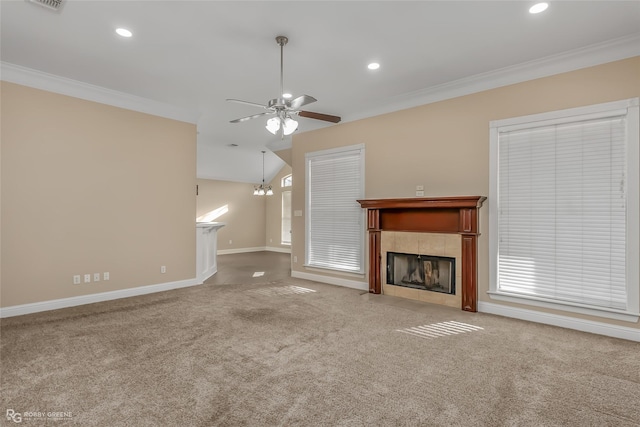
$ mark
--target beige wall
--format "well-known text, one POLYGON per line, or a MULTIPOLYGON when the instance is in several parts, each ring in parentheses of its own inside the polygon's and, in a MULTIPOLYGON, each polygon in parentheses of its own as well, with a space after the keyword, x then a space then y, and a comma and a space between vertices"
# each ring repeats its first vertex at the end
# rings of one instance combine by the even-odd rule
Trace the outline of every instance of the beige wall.
MULTIPOLYGON (((361 143, 366 146, 366 198, 414 197, 416 185, 424 185, 425 196, 489 195, 489 121, 630 98, 640 96, 640 56, 629 59, 482 92, 367 119, 351 122, 297 135, 293 138, 292 165, 294 173, 293 210, 305 210, 304 154, 308 152, 361 143)), ((479 240, 479 300, 505 304, 489 299, 488 206, 481 208, 481 236, 479 240)), ((293 217, 292 255, 297 257, 299 262, 292 265, 294 271, 305 272, 302 262, 305 252, 304 217, 293 217)), ((582 317, 640 328, 638 324, 622 323, 561 312, 557 313, 569 316, 582 317)), ((340 275, 314 271, 313 273, 340 277, 340 275)), ((521 307, 536 310, 530 306, 521 307)))
POLYGON ((198 220, 210 219, 217 222, 222 222, 226 224, 218 232, 218 250, 227 251, 237 251, 254 248, 264 248, 266 231, 266 196, 253 196, 253 184, 217 180, 197 179, 199 193, 197 197, 197 206, 196 215, 198 220), (215 219, 209 216, 217 210, 227 211, 215 219))
POLYGON ((6 307, 195 278, 195 221, 196 129, 194 125, 8 83, 1 83, 1 162, 1 221, 2 275, 1 306, 6 307), (72 276, 91 274, 91 284, 73 285, 72 276), (110 281, 93 282, 93 273, 110 272, 110 281), (167 267, 166 275, 159 272, 162 265, 167 267))
POLYGON ((218 250, 229 252, 270 248, 289 249, 290 246, 280 244, 281 214, 281 194, 280 181, 283 176, 291 173, 291 168, 285 165, 269 184, 273 187, 274 196, 253 196, 254 184, 225 181, 201 179, 197 179, 198 189, 196 216, 198 221, 207 220, 226 223, 218 232, 218 250), (215 217, 216 212, 220 212, 220 216, 215 217))

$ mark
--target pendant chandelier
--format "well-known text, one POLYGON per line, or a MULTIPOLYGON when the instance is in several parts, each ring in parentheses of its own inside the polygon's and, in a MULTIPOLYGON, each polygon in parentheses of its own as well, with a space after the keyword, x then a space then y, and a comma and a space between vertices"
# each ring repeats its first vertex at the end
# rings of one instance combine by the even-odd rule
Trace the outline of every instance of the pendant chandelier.
POLYGON ((254 186, 254 190, 253 195, 265 195, 269 196, 274 194, 273 193, 271 185, 266 186, 265 184, 264 173, 264 158, 266 151, 262 150, 262 183, 259 185, 254 186))

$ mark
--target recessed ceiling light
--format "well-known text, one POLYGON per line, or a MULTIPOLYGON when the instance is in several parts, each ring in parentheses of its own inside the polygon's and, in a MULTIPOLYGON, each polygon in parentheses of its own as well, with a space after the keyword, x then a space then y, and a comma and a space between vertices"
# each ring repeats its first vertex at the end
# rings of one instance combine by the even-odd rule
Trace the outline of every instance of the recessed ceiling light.
POLYGON ((283 98, 288 99, 292 97, 292 94, 290 93, 284 93, 282 96, 283 98))
POLYGON ((371 62, 373 63, 368 64, 368 69, 372 70, 376 70, 380 68, 380 64, 375 62, 371 62))
POLYGON ((115 30, 117 34, 123 37, 127 37, 127 38, 132 36, 132 32, 130 30, 123 28, 119 28, 115 30))
POLYGON ((529 9, 529 13, 534 14, 536 14, 545 11, 548 7, 548 3, 544 2, 542 2, 534 5, 529 9))

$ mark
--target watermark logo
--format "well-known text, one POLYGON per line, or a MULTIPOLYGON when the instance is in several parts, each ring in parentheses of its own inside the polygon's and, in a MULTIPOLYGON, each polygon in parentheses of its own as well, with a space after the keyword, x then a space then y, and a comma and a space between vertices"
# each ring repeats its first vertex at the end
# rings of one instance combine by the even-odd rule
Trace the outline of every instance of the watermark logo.
POLYGON ((17 412, 12 409, 7 409, 6 412, 6 418, 8 421, 12 421, 15 423, 21 423, 22 421, 22 417, 21 413, 17 412))
POLYGON ((6 409, 6 417, 7 421, 11 421, 14 423, 21 423, 24 421, 32 421, 36 420, 41 421, 54 421, 71 420, 74 414, 70 411, 26 411, 18 412, 13 409, 6 409))

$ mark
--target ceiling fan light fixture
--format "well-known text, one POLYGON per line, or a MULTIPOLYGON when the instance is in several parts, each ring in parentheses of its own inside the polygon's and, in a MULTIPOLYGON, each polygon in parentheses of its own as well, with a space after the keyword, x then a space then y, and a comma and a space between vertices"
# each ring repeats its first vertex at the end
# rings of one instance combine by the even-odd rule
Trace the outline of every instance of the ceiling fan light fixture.
POLYGON ((284 135, 289 135, 293 133, 297 128, 298 126, 298 122, 289 117, 288 117, 284 119, 283 127, 283 131, 284 135))
POLYGON ((271 133, 275 135, 278 131, 280 128, 280 120, 277 116, 268 120, 266 125, 266 129, 271 133))
POLYGON ((292 94, 290 93, 283 93, 282 96, 284 99, 288 99, 292 98, 292 94))

